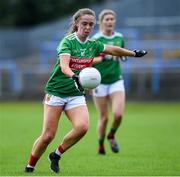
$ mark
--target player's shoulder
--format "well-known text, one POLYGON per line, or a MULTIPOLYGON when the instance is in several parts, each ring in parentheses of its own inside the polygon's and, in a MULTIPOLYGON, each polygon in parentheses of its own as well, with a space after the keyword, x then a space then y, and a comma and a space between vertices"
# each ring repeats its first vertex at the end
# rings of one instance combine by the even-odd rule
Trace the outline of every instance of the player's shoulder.
POLYGON ((114 34, 114 36, 120 37, 124 37, 122 33, 115 31, 114 34))
POLYGON ((69 34, 63 38, 66 40, 69 40, 70 41, 75 39, 76 38, 75 33, 71 33, 73 34, 69 34))
POLYGON ((93 40, 98 39, 102 37, 102 33, 100 32, 98 32, 94 34, 91 39, 95 39, 93 40))
MULTIPOLYGON (((105 35, 101 32, 99 32, 95 33, 92 37, 92 39, 98 39, 105 38, 109 38, 109 37, 105 35)), ((122 33, 115 31, 114 32, 112 36, 110 36, 110 38, 119 37, 123 38, 124 37, 122 33)))

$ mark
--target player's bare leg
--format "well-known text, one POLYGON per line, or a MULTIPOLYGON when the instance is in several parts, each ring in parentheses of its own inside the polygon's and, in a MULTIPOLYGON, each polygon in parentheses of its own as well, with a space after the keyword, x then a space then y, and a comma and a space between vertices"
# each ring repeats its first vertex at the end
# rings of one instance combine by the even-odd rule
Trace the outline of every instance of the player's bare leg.
POLYGON ((96 107, 100 114, 100 119, 99 119, 97 128, 99 141, 98 153, 101 154, 105 154, 104 141, 106 133, 106 129, 108 121, 108 98, 106 97, 93 97, 94 102, 96 107))
POLYGON ((59 173, 60 169, 59 168, 59 164, 58 164, 61 154, 63 153, 72 146, 80 140, 86 133, 88 129, 89 125, 89 114, 86 106, 80 106, 73 108, 65 112, 68 118, 72 124, 73 128, 70 132, 66 134, 61 143, 55 152, 52 152, 49 156, 49 158, 51 162, 51 168, 54 172, 59 173))
POLYGON ((116 153, 119 152, 119 147, 115 139, 115 134, 120 125, 122 120, 122 116, 124 111, 125 103, 124 105, 125 101, 125 93, 123 92, 117 91, 119 92, 115 92, 110 95, 110 97, 112 104, 113 121, 112 126, 110 132, 109 132, 107 137, 109 141, 112 151, 116 153))
POLYGON ((26 172, 33 172, 34 170, 34 168, 38 160, 44 152, 49 144, 53 139, 56 133, 60 116, 63 109, 63 107, 59 106, 50 106, 46 104, 44 104, 44 115, 43 128, 42 132, 40 136, 35 142, 32 149, 29 159, 27 167, 25 169, 26 172))
POLYGON ((80 106, 75 108, 74 108, 67 111, 66 110, 66 114, 69 120, 71 121, 73 128, 68 134, 66 134, 61 144, 65 151, 81 139, 86 133, 89 127, 89 115, 88 110, 86 106, 80 106))

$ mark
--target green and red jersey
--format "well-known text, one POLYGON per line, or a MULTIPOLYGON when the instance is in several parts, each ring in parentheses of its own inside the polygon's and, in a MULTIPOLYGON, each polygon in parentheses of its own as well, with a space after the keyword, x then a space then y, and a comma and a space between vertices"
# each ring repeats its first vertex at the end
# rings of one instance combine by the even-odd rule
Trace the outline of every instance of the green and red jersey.
MULTIPOLYGON (((119 61, 118 57, 110 55, 106 55, 103 57, 105 57, 103 61, 98 63, 94 63, 93 66, 94 67, 98 69, 101 74, 101 79, 102 77, 101 83, 104 84, 110 84, 115 82, 120 79, 122 79, 122 72, 120 64, 120 59, 119 61)), ((100 31, 93 36, 93 39, 97 40, 103 43, 108 45, 112 45, 117 46, 124 47, 124 39, 122 34, 117 32, 114 32, 113 35, 109 36, 106 36, 101 33, 100 31)))
POLYGON ((58 56, 57 61, 53 69, 53 71, 45 87, 45 92, 53 95, 63 97, 74 96, 78 96, 83 95, 83 93, 78 91, 75 85, 73 80, 62 72, 60 66, 59 66, 61 61, 60 60, 59 56, 63 55, 64 54, 70 55, 70 61, 69 66, 73 71, 74 73, 78 75, 79 73, 83 68, 91 66, 93 61, 93 58, 98 55, 104 51, 104 44, 99 41, 97 41, 93 39, 88 39, 84 42, 81 42, 78 38, 75 32, 63 38, 57 48, 57 54, 58 56))

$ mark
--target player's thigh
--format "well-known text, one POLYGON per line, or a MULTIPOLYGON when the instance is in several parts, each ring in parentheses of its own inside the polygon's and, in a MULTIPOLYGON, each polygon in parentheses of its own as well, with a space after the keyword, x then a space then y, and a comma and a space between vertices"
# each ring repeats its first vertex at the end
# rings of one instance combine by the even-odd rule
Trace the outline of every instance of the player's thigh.
POLYGON ((115 114, 122 115, 124 111, 125 105, 125 92, 123 91, 117 91, 112 93, 111 93, 110 97, 112 106, 112 112, 115 114))
POLYGON ((57 130, 59 119, 63 110, 64 107, 62 106, 53 106, 45 104, 44 105, 44 114, 43 127, 43 131, 44 133, 47 132, 55 133, 57 130))
POLYGON ((99 97, 93 96, 93 101, 95 105, 97 110, 100 112, 101 116, 107 116, 108 112, 108 97, 107 96, 103 97, 99 97))
POLYGON ((65 114, 66 114, 68 118, 71 122, 74 127, 84 126, 84 128, 88 128, 89 124, 89 113, 86 105, 80 105, 80 106, 72 108, 72 109, 65 110, 65 114))

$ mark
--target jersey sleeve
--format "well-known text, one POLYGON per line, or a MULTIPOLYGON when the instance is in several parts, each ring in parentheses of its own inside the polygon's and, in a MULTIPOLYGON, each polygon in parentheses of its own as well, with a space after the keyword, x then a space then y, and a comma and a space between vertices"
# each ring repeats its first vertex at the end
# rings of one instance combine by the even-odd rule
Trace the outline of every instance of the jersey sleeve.
POLYGON ((123 37, 122 40, 122 46, 120 47, 124 48, 125 46, 125 42, 123 37))
POLYGON ((60 43, 57 48, 57 51, 58 55, 64 54, 68 54, 71 55, 71 45, 70 41, 66 38, 64 38, 60 43))
POLYGON ((120 47, 124 48, 125 47, 125 43, 123 34, 122 33, 118 33, 120 37, 120 39, 122 42, 121 41, 121 46, 120 47))
POLYGON ((97 51, 95 52, 97 52, 96 55, 96 56, 103 52, 105 49, 105 43, 104 45, 101 41, 95 40, 95 44, 96 48, 97 51))

